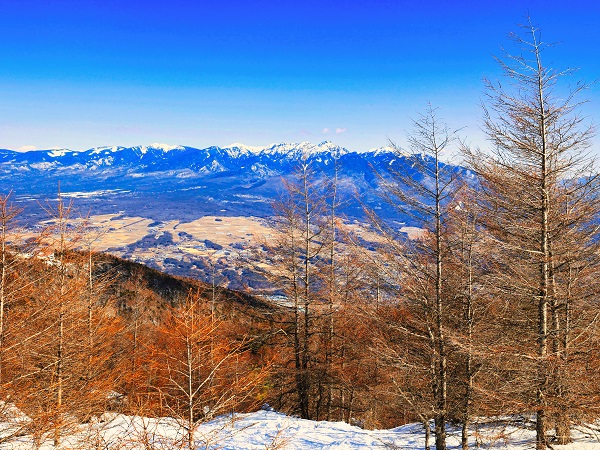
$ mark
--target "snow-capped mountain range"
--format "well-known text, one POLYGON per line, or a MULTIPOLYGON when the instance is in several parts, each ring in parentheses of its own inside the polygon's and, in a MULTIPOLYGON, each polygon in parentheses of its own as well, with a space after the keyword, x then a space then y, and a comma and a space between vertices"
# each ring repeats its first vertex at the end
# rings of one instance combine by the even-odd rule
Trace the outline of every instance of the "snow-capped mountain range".
MULTIPOLYGON (((349 154, 359 155, 328 141, 316 145, 305 141, 298 144, 288 143, 274 144, 267 147, 257 147, 235 144, 222 148, 214 146, 202 149, 178 145, 154 144, 146 146, 123 147, 119 146, 103 146, 81 151, 62 149, 39 150, 24 152, 19 152, 8 150, 0 150, 0 170, 5 173, 9 171, 40 171, 69 169, 75 171, 87 170, 100 171, 107 169, 127 168, 134 172, 147 172, 165 170, 177 170, 188 169, 201 174, 236 170, 261 163, 270 166, 281 166, 288 162, 294 162, 305 156, 312 160, 326 160, 343 157, 349 154)), ((383 148, 360 154, 364 158, 374 154, 391 153, 391 149, 383 148)))
MULTIPOLYGON (((286 181, 299 180, 296 170, 302 161, 310 163, 314 183, 327 178, 332 179, 337 172, 337 197, 340 204, 337 210, 350 221, 365 221, 364 204, 376 210, 380 217, 411 226, 415 225, 413 216, 387 204, 380 194, 380 177, 393 170, 430 183, 415 167, 415 159, 388 148, 375 149, 365 152, 349 151, 330 142, 315 145, 307 142, 298 144, 278 144, 262 148, 234 144, 225 148, 211 147, 203 149, 158 144, 129 147, 116 146, 98 147, 83 151, 57 149, 23 152, 0 150, 0 195, 11 193, 10 201, 24 211, 17 218, 25 228, 35 228, 52 219, 58 189, 71 206, 70 217, 89 216, 102 223, 101 230, 109 234, 130 224, 145 223, 138 229, 126 228, 127 238, 117 237, 107 245, 108 251, 127 259, 133 259, 172 274, 190 276, 208 280, 212 269, 198 252, 221 248, 219 269, 232 289, 247 286, 262 288, 264 280, 257 274, 239 267, 233 256, 257 231, 254 224, 240 232, 244 239, 230 242, 225 236, 231 231, 225 228, 213 236, 196 227, 186 231, 186 225, 203 219, 220 224, 230 217, 247 218, 243 223, 262 224, 273 215, 273 204, 285 191, 286 181), (222 235, 224 240, 218 244, 208 241, 222 235), (192 249, 192 254, 179 247, 182 242, 192 249)), ((433 162, 426 157, 418 156, 424 163, 433 162)), ((464 170, 459 167, 447 166, 451 171, 464 170)))
MULTIPOLYGON (((392 168, 419 177, 410 158, 388 147, 361 152, 351 151, 328 141, 319 144, 303 143, 283 143, 261 148, 235 144, 222 148, 214 146, 202 149, 161 144, 129 147, 115 146, 98 147, 82 151, 63 149, 39 150, 24 152, 0 149, 0 193, 12 192, 17 201, 36 203, 56 195, 59 180, 62 193, 83 199, 77 202, 97 210, 108 211, 109 207, 132 215, 143 208, 146 215, 156 216, 156 221, 178 216, 193 208, 194 214, 209 214, 217 212, 228 214, 267 216, 271 214, 270 202, 282 192, 282 180, 294 176, 294 170, 302 159, 308 160, 319 176, 331 176, 337 166, 340 192, 349 198, 358 194, 366 197, 376 208, 381 200, 377 198, 378 180, 375 172, 383 173, 392 168)), ((361 215, 361 207, 348 207, 348 214, 361 215)))

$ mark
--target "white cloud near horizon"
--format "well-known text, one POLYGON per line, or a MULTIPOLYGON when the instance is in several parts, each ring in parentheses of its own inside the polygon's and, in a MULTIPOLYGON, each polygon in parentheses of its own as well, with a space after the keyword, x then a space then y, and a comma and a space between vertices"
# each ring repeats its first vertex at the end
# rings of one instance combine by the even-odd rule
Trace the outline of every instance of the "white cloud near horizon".
POLYGON ((33 145, 24 145, 26 146, 22 146, 16 149, 17 152, 25 152, 35 150, 37 149, 37 146, 33 145))
POLYGON ((345 133, 347 130, 347 128, 336 128, 335 133, 338 134, 345 133))

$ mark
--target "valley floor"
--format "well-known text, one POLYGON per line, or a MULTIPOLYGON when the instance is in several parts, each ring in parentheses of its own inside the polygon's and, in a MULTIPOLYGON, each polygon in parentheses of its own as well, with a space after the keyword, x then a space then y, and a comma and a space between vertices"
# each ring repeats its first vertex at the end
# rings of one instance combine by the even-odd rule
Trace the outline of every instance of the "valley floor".
MULTIPOLYGON (((300 419, 271 411, 262 410, 252 413, 223 416, 199 426, 195 435, 196 449, 249 450, 345 449, 423 449, 425 444, 422 424, 410 424, 389 430, 366 430, 340 422, 319 422, 300 419)), ((187 449, 185 430, 173 419, 150 419, 111 413, 105 415, 93 423, 81 428, 70 436, 63 439, 62 448, 87 450, 96 449, 187 449)), ((470 448, 503 448, 522 450, 534 448, 534 430, 504 421, 489 421, 482 423, 472 429, 470 448)), ((596 436, 592 429, 582 428, 574 431, 575 443, 554 447, 566 450, 600 450, 600 436, 596 436)), ((0 423, 0 449, 30 449, 36 447, 31 437, 26 435, 3 441, 12 427, 7 423, 0 423)), ((448 448, 453 449, 460 448, 460 430, 449 427, 448 448)), ((38 447, 44 449, 54 448, 50 437, 38 447)))

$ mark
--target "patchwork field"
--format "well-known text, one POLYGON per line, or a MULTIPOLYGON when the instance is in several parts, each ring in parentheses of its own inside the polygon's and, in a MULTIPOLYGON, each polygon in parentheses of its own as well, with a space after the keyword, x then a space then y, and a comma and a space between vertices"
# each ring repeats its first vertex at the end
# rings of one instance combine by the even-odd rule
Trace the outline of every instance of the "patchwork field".
MULTIPOLYGON (((276 269, 267 262, 261 250, 263 244, 273 241, 278 232, 269 227, 265 219, 254 217, 208 215, 189 221, 171 220, 159 221, 139 216, 127 216, 122 212, 110 214, 99 214, 88 217, 82 230, 84 247, 90 245, 94 251, 107 252, 176 275, 187 276, 209 281, 217 278, 222 285, 235 289, 249 289, 255 293, 271 291, 272 286, 267 279, 269 273, 275 273, 276 269)), ((363 223, 353 221, 342 225, 342 235, 347 233, 355 242, 374 243, 382 240, 380 236, 363 223)), ((418 238, 423 230, 398 223, 398 231, 406 233, 410 239, 418 238)), ((84 224, 83 218, 72 222, 75 231, 84 224)), ((45 226, 51 225, 51 220, 40 223, 45 226)))
POLYGON ((220 245, 225 246, 238 242, 258 242, 273 236, 273 231, 264 224, 264 220, 251 217, 230 217, 206 216, 189 223, 182 223, 176 226, 177 231, 183 231, 199 239, 208 239, 220 245))
POLYGON ((251 217, 234 217, 206 216, 191 222, 180 222, 176 220, 165 222, 158 222, 142 217, 127 217, 117 214, 103 214, 89 217, 89 221, 97 236, 93 246, 95 250, 100 251, 128 246, 139 241, 149 234, 154 235, 157 240, 165 233, 171 233, 174 244, 181 244, 180 249, 193 254, 204 254, 196 246, 190 245, 190 236, 195 240, 203 241, 208 240, 222 246, 228 246, 235 243, 256 243, 272 235, 272 231, 264 224, 264 220, 251 217), (184 233, 185 238, 179 233, 184 233))

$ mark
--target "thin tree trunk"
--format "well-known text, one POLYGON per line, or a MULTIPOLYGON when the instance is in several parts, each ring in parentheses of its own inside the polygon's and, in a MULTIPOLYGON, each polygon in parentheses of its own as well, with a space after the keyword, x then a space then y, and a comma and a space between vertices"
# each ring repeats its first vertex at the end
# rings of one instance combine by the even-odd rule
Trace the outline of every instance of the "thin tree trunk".
POLYGON ((93 293, 94 289, 93 280, 93 259, 91 245, 90 243, 88 263, 88 306, 87 328, 88 336, 88 357, 87 380, 90 381, 92 377, 93 357, 94 346, 93 325, 93 312, 94 302, 93 293))
POLYGON ((67 276, 66 271, 66 244, 65 240, 67 212, 62 201, 59 183, 58 194, 59 202, 57 208, 58 215, 57 220, 60 243, 59 248, 58 269, 59 297, 57 300, 59 310, 58 312, 57 335, 56 370, 56 407, 54 423, 54 435, 53 440, 54 446, 59 446, 61 438, 62 417, 64 364, 64 334, 65 318, 66 308, 65 310, 67 276))
POLYGON ((436 264, 435 285, 436 307, 436 333, 435 340, 437 344, 438 362, 438 369, 436 374, 437 394, 435 399, 436 405, 435 426, 436 450, 446 450, 446 432, 445 427, 447 395, 447 365, 443 319, 443 296, 442 252, 441 195, 440 180, 439 155, 436 150, 435 157, 435 180, 436 185, 435 190, 435 233, 436 245, 435 250, 436 264))
POLYGON ((337 230, 336 221, 337 193, 337 184, 338 178, 337 159, 336 162, 335 172, 331 202, 330 230, 331 234, 330 259, 330 272, 329 276, 330 288, 328 303, 328 321, 327 338, 325 360, 325 368, 327 380, 326 415, 327 420, 331 420, 332 392, 332 385, 331 378, 333 351, 333 345, 335 328, 334 309, 334 301, 337 295, 336 262, 336 234, 337 230))
MULTIPOLYGON (((191 450, 194 448, 194 400, 193 377, 193 366, 194 368, 193 359, 192 346, 188 336, 186 339, 187 375, 187 387, 188 391, 187 395, 188 405, 187 431, 188 445, 188 449, 191 450)), ((192 323, 194 322, 193 316, 191 319, 192 323)))
POLYGON ((541 203, 541 233, 540 252, 542 260, 540 266, 540 285, 538 305, 538 338, 539 346, 538 383, 536 397, 537 406, 536 419, 536 450, 542 450, 546 448, 546 402, 548 379, 547 357, 548 319, 549 259, 550 261, 548 223, 549 210, 548 173, 548 155, 546 125, 546 113, 540 55, 536 50, 536 59, 538 71, 538 93, 541 148, 541 183, 540 187, 541 203))
POLYGON ((566 356, 569 337, 568 335, 569 331, 570 297, 572 270, 569 263, 567 264, 568 278, 565 302, 561 305, 557 305, 556 292, 556 287, 554 269, 553 265, 551 266, 552 272, 552 289, 553 293, 551 306, 552 314, 553 355, 557 362, 554 380, 554 393, 558 401, 554 417, 555 427, 555 437, 557 445, 565 445, 572 442, 571 433, 571 422, 569 418, 565 387, 564 377, 566 376, 567 364, 566 356), (561 306, 564 310, 564 315, 565 327, 561 330, 560 311, 561 306))
POLYGON ((467 351, 465 363, 466 385, 464 397, 464 403, 463 420, 461 432, 461 446, 462 450, 468 450, 468 442, 469 434, 468 429, 470 424, 471 406, 473 394, 473 383, 474 379, 473 362, 473 337, 474 317, 473 294, 473 238, 476 232, 476 219, 473 218, 471 224, 467 216, 466 228, 463 233, 463 242, 467 241, 466 256, 462 259, 466 260, 467 272, 465 320, 467 325, 467 351))
POLYGON ((305 227, 304 232, 304 270, 303 315, 304 323, 302 347, 302 382, 303 386, 301 404, 302 418, 310 419, 309 397, 311 384, 309 371, 310 353, 310 336, 311 306, 310 298, 312 294, 311 289, 312 278, 311 263, 311 227, 312 223, 311 206, 309 200, 309 191, 307 173, 308 166, 304 162, 303 171, 304 223, 305 227))
POLYGON ((1 242, 2 261, 1 262, 2 266, 0 276, 0 386, 2 385, 3 375, 4 351, 4 340, 5 328, 4 317, 6 297, 5 298, 6 275, 6 249, 7 227, 7 197, 0 199, 1 204, 0 219, 1 232, 0 236, 1 242))

